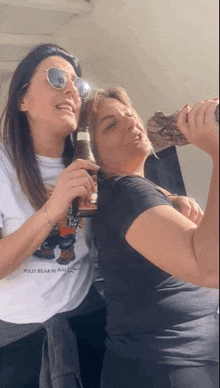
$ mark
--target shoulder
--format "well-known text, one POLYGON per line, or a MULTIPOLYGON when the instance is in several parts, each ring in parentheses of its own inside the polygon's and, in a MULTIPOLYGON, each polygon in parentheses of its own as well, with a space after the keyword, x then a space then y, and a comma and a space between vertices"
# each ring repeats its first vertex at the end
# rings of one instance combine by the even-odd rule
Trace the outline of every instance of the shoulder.
POLYGON ((148 180, 137 176, 130 176, 115 177, 108 179, 99 174, 98 176, 99 180, 98 193, 98 209, 96 222, 104 225, 104 224, 111 228, 127 228, 140 214, 153 207, 163 205, 170 205, 170 202, 156 186, 148 180))
POLYGON ((170 205, 170 201, 166 197, 159 188, 147 179, 139 176, 133 175, 129 175, 117 177, 114 177, 106 179, 101 173, 99 176, 99 193, 101 197, 101 201, 112 200, 115 202, 118 201, 133 202, 137 203, 137 199, 140 203, 143 201, 148 203, 150 207, 160 203, 165 205, 165 203, 170 205))

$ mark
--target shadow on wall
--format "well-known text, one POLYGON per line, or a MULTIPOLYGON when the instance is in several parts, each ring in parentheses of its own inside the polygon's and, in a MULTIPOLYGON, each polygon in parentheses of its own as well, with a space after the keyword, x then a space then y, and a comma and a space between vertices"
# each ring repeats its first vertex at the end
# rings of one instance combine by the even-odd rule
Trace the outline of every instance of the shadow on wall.
POLYGON ((150 180, 159 186, 173 193, 180 195, 187 195, 185 187, 183 180, 178 158, 176 148, 177 147, 173 146, 168 148, 157 153, 158 159, 153 155, 148 158, 145 167, 145 176, 150 180))

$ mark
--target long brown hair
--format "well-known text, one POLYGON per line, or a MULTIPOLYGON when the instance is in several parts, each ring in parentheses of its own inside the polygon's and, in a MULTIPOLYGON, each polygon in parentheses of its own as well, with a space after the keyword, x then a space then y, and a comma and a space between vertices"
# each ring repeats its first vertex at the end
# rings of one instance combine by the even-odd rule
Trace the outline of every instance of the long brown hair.
MULTIPOLYGON (((26 92, 30 81, 39 63, 49 56, 60 56, 69 62, 73 67, 78 77, 81 77, 81 70, 78 60, 71 55, 65 50, 54 44, 41 44, 29 52, 29 53, 20 63, 15 71, 10 84, 7 103, 0 120, 0 125, 3 121, 2 141, 9 157, 15 168, 20 186, 35 210, 41 208, 47 199, 47 195, 40 173, 34 151, 34 148, 27 119, 24 113, 20 111, 19 106, 22 98, 26 92)), ((72 161, 73 155, 73 148, 69 136, 66 138, 63 156, 64 165, 66 166, 72 161)))

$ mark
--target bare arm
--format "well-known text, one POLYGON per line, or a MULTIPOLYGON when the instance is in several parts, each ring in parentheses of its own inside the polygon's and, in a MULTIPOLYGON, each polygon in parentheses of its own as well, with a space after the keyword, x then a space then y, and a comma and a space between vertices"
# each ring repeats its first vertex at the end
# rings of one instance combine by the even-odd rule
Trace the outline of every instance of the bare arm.
POLYGON ((0 279, 1 279, 13 272, 39 247, 48 236, 54 224, 65 216, 68 209, 73 199, 78 196, 86 197, 90 197, 95 190, 95 186, 91 178, 87 173, 85 169, 98 169, 91 163, 83 160, 79 160, 74 162, 63 171, 59 177, 53 193, 46 203, 46 212, 44 207, 37 211, 29 218, 24 223, 18 230, 6 237, 2 237, 2 232, 0 235, 0 250, 1 254, 0 263, 0 279))
POLYGON ((195 198, 184 196, 177 196, 174 194, 172 194, 164 188, 158 187, 163 193, 164 195, 170 199, 175 209, 177 210, 181 213, 186 217, 196 224, 199 225, 204 214, 203 210, 202 210, 198 204, 194 199, 195 198))
POLYGON ((0 249, 1 253, 0 266, 0 278, 3 278, 16 270, 28 257, 31 254, 35 251, 48 236, 52 228, 49 224, 46 218, 46 214, 43 208, 38 211, 32 216, 15 232, 9 235, 0 239, 0 249))
POLYGON ((181 113, 179 120, 179 127, 192 144, 196 145, 211 156, 213 163, 213 170, 206 209, 202 220, 198 227, 196 225, 174 209, 167 206, 159 206, 148 210, 141 214, 132 224, 128 230, 125 237, 128 243, 136 250, 158 267, 167 272, 188 282, 197 284, 201 286, 218 288, 218 264, 219 260, 218 249, 218 205, 219 201, 218 188, 219 179, 218 170, 218 157, 219 153, 218 136, 218 129, 212 117, 214 111, 218 102, 210 100, 195 105, 192 110, 186 109, 181 113), (185 122, 187 112, 188 114, 188 123, 185 122))

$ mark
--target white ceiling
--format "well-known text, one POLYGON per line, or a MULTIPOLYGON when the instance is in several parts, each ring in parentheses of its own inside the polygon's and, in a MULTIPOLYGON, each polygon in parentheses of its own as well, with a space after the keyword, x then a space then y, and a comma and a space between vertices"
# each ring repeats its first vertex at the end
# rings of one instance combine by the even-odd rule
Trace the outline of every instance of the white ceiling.
POLYGON ((53 42, 59 44, 80 58, 84 74, 95 87, 105 87, 112 84, 119 84, 125 87, 145 121, 156 109, 165 110, 170 113, 179 108, 186 102, 193 103, 200 99, 211 97, 218 93, 218 0, 185 0, 184 2, 176 0, 23 0, 0 0, 0 61, 1 87, 8 80, 19 61, 34 45, 44 42, 53 42))
MULTIPOLYGON (((198 100, 218 96, 218 0, 90 0, 0 0, 0 81, 1 85, 0 104, 0 113, 4 104, 11 75, 20 60, 34 45, 45 42, 57 43, 79 58, 82 66, 83 75, 93 86, 104 88, 114 84, 123 86, 127 91, 138 112, 145 121, 157 110, 172 113, 183 106, 187 102, 192 105, 198 100)), ((186 172, 186 182, 190 168, 185 159, 185 147, 177 151, 186 172)), ((198 179, 196 195, 200 195, 200 176, 195 173, 194 182, 198 179)), ((187 146, 187 156, 188 160, 195 155, 195 150, 187 146)), ((209 163, 203 155, 203 172, 209 163)), ((202 156, 197 152, 199 161, 202 156)))
POLYGON ((56 0, 3 0, 0 4, 0 62, 1 86, 8 80, 18 63, 33 46, 40 43, 54 41, 56 32, 78 15, 87 15, 92 11, 93 7, 90 1, 84 0, 64 0, 60 1, 56 0))

